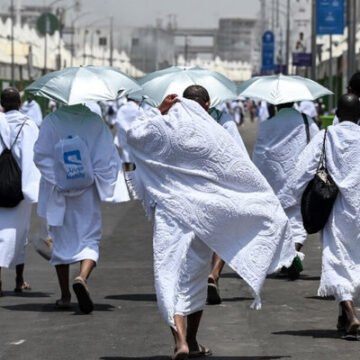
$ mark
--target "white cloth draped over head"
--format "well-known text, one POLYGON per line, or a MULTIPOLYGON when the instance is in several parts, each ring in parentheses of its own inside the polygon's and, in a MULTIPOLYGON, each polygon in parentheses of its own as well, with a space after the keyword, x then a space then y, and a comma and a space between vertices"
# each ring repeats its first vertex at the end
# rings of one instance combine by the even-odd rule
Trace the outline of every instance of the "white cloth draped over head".
POLYGON ((301 101, 297 108, 298 111, 305 114, 314 119, 317 117, 317 111, 314 102, 306 100, 307 101, 301 101))
POLYGON ((0 131, 2 142, 0 139, 0 152, 1 154, 5 147, 9 149, 12 145, 24 121, 26 122, 21 131, 17 140, 13 146, 12 152, 20 167, 22 172, 22 190, 24 198, 16 207, 8 209, 6 208, 0 208, 0 267, 7 267, 14 268, 16 265, 24 263, 25 255, 25 247, 27 240, 30 223, 31 210, 32 204, 37 202, 39 193, 39 188, 40 174, 33 161, 33 150, 34 144, 38 136, 38 128, 30 119, 18 111, 10 111, 5 114, 0 113, 0 131))
POLYGON ((126 133, 135 119, 143 114, 144 110, 136 103, 133 101, 128 101, 118 110, 115 123, 114 125, 116 129, 116 135, 114 139, 114 142, 117 147, 121 149, 120 154, 122 161, 127 162, 132 162, 131 156, 127 144, 126 133))
MULTIPOLYGON (((197 237, 229 264, 251 287, 256 297, 256 305, 260 305, 260 291, 267 274, 290 265, 295 255, 294 245, 290 236, 287 218, 278 200, 264 178, 225 129, 214 121, 198 104, 190 100, 180 99, 164 117, 156 110, 150 111, 134 122, 127 134, 128 144, 137 167, 133 174, 135 190, 143 201, 147 213, 152 214, 159 209, 186 231, 190 232, 197 237)), ((164 266, 171 270, 173 276, 156 279, 165 282, 161 288, 169 288, 176 285, 178 273, 177 268, 178 259, 170 256, 162 261, 167 262, 164 266)), ((188 242, 179 242, 178 246, 183 247, 181 253, 184 258, 188 250, 188 242)), ((158 244, 154 250, 155 254, 162 246, 158 244)), ((161 234, 154 233, 154 238, 161 238, 161 234)))
MULTIPOLYGON (((360 126, 346 121, 334 126, 329 126, 326 141, 326 157, 328 170, 339 189, 338 195, 328 221, 321 234, 322 244, 322 265, 321 282, 318 292, 319 296, 327 296, 334 295, 338 301, 351 300, 357 300, 360 292, 360 249, 359 245, 360 229, 360 169, 358 162, 360 154, 360 126)), ((324 134, 324 130, 317 134, 299 157, 296 168, 286 185, 279 195, 281 202, 286 209, 300 203, 303 191, 316 172, 320 159, 324 134)))
POLYGON ((65 106, 54 112, 49 114, 45 119, 41 129, 39 138, 35 146, 35 161, 42 174, 42 190, 39 202, 38 211, 39 215, 47 219, 49 225, 56 226, 62 226, 66 209, 66 198, 77 196, 85 191, 83 190, 77 191, 63 192, 58 189, 55 181, 54 164, 55 154, 54 156, 55 145, 60 139, 77 135, 84 140, 88 146, 94 173, 95 181, 95 185, 99 196, 102 201, 118 202, 130 200, 127 190, 123 174, 119 157, 115 148, 112 143, 112 135, 108 128, 98 115, 89 110, 88 108, 82 105, 65 106))
POLYGON ((117 151, 112 142, 111 132, 99 116, 81 104, 74 106, 65 106, 50 114, 45 118, 39 134, 39 138, 35 146, 35 161, 42 174, 40 194, 38 208, 38 213, 41 217, 45 218, 50 226, 49 231, 53 241, 53 251, 50 263, 54 265, 69 264, 87 259, 97 262, 99 255, 99 245, 101 238, 101 201, 128 201, 129 197, 121 168, 121 163, 117 151), (79 136, 88 147, 94 178, 94 183, 82 190, 59 191, 55 179, 55 146, 59 140, 79 136))
POLYGON ((248 155, 245 145, 235 122, 232 118, 230 114, 223 112, 223 113, 219 120, 219 124, 224 127, 236 142, 244 153, 248 155))
POLYGON ((43 119, 42 112, 40 107, 38 103, 34 100, 30 101, 25 101, 22 106, 20 110, 20 112, 26 115, 33 121, 34 121, 38 128, 39 127, 40 127, 42 123, 43 119))
MULTIPOLYGON (((298 157, 307 145, 307 141, 306 130, 303 117, 298 111, 292 108, 282 108, 274 117, 259 124, 258 128, 257 137, 253 153, 253 162, 268 181, 276 195, 282 190, 287 180, 295 168, 298 157)), ((286 212, 290 220, 294 242, 303 244, 307 236, 302 224, 302 220, 299 203, 295 207, 287 209, 286 212)), ((320 131, 312 119, 307 117, 309 125, 310 139, 320 131)))

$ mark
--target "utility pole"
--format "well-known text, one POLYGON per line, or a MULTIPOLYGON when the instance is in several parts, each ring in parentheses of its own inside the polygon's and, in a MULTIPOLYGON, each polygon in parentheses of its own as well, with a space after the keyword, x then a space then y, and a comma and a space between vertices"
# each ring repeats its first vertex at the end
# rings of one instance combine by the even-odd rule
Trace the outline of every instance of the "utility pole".
POLYGON ((189 35, 185 34, 185 39, 184 50, 184 54, 185 66, 189 65, 188 64, 188 36, 189 35))
POLYGON ((289 69, 290 61, 289 62, 290 56, 290 0, 287 0, 287 11, 286 30, 286 74, 288 74, 290 73, 289 69))
POLYGON ((110 33, 109 40, 110 52, 109 65, 112 66, 113 66, 113 18, 111 15, 110 20, 110 33))
POLYGON ((11 86, 15 86, 15 58, 14 39, 14 23, 15 19, 14 8, 14 0, 11 0, 11 86))
POLYGON ((315 81, 316 81, 316 64, 317 48, 317 44, 316 40, 317 34, 316 35, 317 29, 316 31, 317 23, 317 19, 316 0, 312 0, 312 12, 311 33, 311 48, 312 52, 311 63, 311 79, 315 81))
POLYGON ((347 8, 348 30, 348 41, 347 64, 347 79, 349 80, 356 71, 356 28, 357 24, 356 11, 356 0, 347 0, 347 8))

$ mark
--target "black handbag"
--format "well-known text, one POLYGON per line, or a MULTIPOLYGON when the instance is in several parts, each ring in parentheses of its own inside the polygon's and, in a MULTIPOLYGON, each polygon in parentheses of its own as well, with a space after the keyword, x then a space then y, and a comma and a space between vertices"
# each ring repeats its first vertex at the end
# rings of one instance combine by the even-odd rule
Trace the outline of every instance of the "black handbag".
POLYGON ((324 138, 322 147, 322 151, 319 164, 315 176, 308 184, 302 196, 301 203, 301 211, 304 227, 308 234, 313 234, 323 229, 329 217, 338 193, 338 188, 337 186, 328 172, 326 165, 326 160, 325 143, 327 134, 327 130, 325 130, 324 138))

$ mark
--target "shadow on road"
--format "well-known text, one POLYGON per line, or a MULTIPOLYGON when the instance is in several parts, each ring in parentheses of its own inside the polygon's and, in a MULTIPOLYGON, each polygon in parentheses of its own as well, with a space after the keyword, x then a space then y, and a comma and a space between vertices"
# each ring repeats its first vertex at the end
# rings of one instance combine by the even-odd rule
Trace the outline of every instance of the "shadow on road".
POLYGON ((304 337, 323 338, 336 339, 340 339, 339 333, 335 330, 323 329, 311 329, 309 330, 290 330, 284 331, 274 332, 271 334, 278 335, 282 335, 299 336, 304 337))
POLYGON ((320 281, 320 276, 310 276, 303 274, 305 275, 300 275, 300 276, 299 280, 312 281, 320 281))
MULTIPOLYGON (((288 359, 292 357, 290 356, 211 356, 211 360, 265 360, 288 359)), ((169 356, 153 356, 151 357, 101 357, 100 360, 168 360, 172 358, 169 356)))
MULTIPOLYGON (((14 311, 18 311, 41 312, 72 312, 76 315, 81 314, 78 310, 77 304, 73 303, 70 309, 56 309, 54 303, 47 304, 39 303, 30 303, 28 304, 21 304, 2 306, 3 309, 14 311)), ((112 305, 108 304, 94 304, 94 311, 112 311, 116 308, 112 305)))
POLYGON ((223 298, 223 297, 221 298, 222 302, 229 302, 246 301, 251 301, 255 299, 251 297, 233 297, 223 298))
POLYGON ((321 300, 322 301, 334 301, 335 299, 335 297, 333 296, 322 297, 320 296, 308 296, 310 297, 305 297, 305 299, 321 300))
POLYGON ((12 291, 3 291, 3 296, 6 297, 12 297, 31 298, 47 298, 52 296, 54 294, 50 293, 40 292, 28 291, 24 291, 20 293, 16 293, 12 291))
POLYGON ((105 299, 118 300, 137 301, 147 301, 156 302, 156 294, 121 294, 119 295, 110 295, 105 297, 105 299))

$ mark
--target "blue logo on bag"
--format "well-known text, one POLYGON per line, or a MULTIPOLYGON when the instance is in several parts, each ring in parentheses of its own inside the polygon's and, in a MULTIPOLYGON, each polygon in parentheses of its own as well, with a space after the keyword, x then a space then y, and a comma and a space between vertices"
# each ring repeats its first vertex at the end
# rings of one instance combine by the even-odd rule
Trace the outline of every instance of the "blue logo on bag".
POLYGON ((74 150, 72 151, 64 152, 63 156, 64 162, 66 166, 66 178, 70 180, 81 178, 85 178, 85 172, 84 167, 81 160, 81 154, 79 150, 74 150))
POLYGON ((79 150, 73 150, 75 151, 64 152, 63 157, 64 155, 64 163, 68 165, 82 165, 81 159, 81 155, 79 150))

